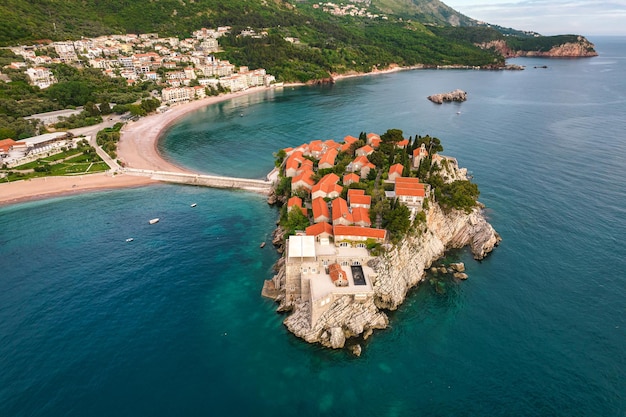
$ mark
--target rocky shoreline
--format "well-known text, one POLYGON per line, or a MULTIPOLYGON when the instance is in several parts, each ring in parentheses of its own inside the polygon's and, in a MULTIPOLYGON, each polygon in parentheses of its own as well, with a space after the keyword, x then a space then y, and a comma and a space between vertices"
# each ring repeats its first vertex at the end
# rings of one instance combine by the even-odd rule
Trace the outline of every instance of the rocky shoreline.
MULTIPOLYGON (((390 246, 385 253, 371 260, 368 264, 377 273, 373 287, 375 296, 365 302, 355 302, 351 296, 338 297, 327 310, 311 325, 311 308, 309 300, 288 301, 285 296, 286 265, 284 255, 275 264, 276 275, 265 282, 262 294, 279 302, 278 312, 290 312, 283 322, 290 332, 310 343, 317 343, 333 349, 348 347, 357 355, 361 353, 361 345, 350 340, 367 339, 377 329, 385 329, 390 323, 384 310, 395 310, 403 303, 409 290, 424 280, 427 270, 449 250, 469 246, 476 260, 481 260, 500 243, 501 237, 487 221, 482 206, 477 206, 468 213, 459 210, 445 211, 431 198, 429 207, 426 211, 426 223, 418 227, 398 245, 390 246)), ((284 231, 278 226, 273 235, 273 243, 281 254, 284 250, 284 231)), ((452 266, 460 279, 467 279, 460 265, 452 266)), ((464 170, 459 170, 457 177, 462 175, 464 170)))
POLYGON ((467 94, 465 91, 458 89, 447 93, 442 93, 431 95, 426 98, 432 102, 438 104, 442 104, 445 102, 463 102, 467 100, 467 94))
POLYGON ((578 42, 571 42, 556 46, 546 51, 538 50, 534 51, 514 50, 507 45, 506 41, 502 40, 496 40, 476 45, 483 49, 493 49, 506 58, 529 57, 565 57, 569 58, 588 57, 598 56, 593 44, 583 37, 579 35, 578 42))

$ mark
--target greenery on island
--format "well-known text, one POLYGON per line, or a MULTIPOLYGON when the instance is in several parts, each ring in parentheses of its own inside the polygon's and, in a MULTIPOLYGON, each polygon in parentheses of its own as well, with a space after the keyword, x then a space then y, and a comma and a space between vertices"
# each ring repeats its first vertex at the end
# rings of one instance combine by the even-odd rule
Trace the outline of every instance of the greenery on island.
POLYGON ((94 148, 90 146, 86 140, 78 141, 77 148, 65 149, 61 152, 45 157, 40 158, 36 160, 16 167, 8 168, 4 165, 0 171, 1 181, 7 182, 47 176, 58 176, 75 175, 89 173, 102 172, 109 169, 108 165, 101 160, 94 148))
POLYGON ((295 208, 288 210, 286 205, 284 205, 281 210, 280 224, 286 231, 286 236, 294 235, 298 231, 304 231, 310 224, 309 220, 302 212, 299 208, 295 208))

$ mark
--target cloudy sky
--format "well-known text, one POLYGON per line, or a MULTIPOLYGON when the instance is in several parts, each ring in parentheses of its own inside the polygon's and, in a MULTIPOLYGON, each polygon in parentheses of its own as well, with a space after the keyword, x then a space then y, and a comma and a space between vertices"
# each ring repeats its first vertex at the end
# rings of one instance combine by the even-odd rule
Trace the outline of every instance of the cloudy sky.
POLYGON ((522 30, 533 30, 544 35, 567 34, 572 33, 586 36, 599 35, 626 35, 626 0, 469 0, 442 0, 445 4, 470 17, 490 23, 522 30))

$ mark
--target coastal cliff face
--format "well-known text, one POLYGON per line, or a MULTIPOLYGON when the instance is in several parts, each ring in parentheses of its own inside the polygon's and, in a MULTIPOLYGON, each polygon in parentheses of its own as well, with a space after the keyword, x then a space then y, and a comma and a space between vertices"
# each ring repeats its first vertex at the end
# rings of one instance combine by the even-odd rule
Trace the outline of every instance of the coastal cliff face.
MULTIPOLYGON (((331 348, 343 348, 347 339, 360 336, 366 339, 372 334, 373 330, 386 328, 389 322, 384 310, 396 310, 404 301, 408 290, 417 285, 423 280, 426 270, 449 249, 463 247, 469 245, 476 260, 483 259, 500 242, 501 238, 485 218, 481 208, 476 208, 469 214, 458 210, 446 213, 436 204, 432 204, 428 212, 426 226, 383 255, 371 261, 369 265, 376 271, 377 275, 374 285, 375 296, 365 302, 355 302, 351 296, 340 297, 333 302, 332 306, 311 325, 310 302, 301 300, 288 304, 282 296, 272 297, 281 303, 278 311, 292 311, 283 323, 292 333, 310 343, 318 343, 331 348)), ((272 281, 272 287, 279 288, 284 284, 284 261, 278 264, 278 272, 272 281)))
POLYGON ((590 57, 599 55, 594 49, 594 45, 585 38, 579 35, 576 42, 571 42, 556 46, 547 51, 534 51, 514 50, 509 47, 505 40, 498 40, 477 44, 481 49, 493 49, 502 55, 506 58, 527 57, 590 57))
POLYGON ((376 259, 373 266, 378 273, 378 277, 374 287, 376 294, 375 302, 378 308, 394 310, 404 301, 407 291, 419 283, 424 277, 426 270, 449 249, 470 246, 475 259, 479 260, 484 258, 500 242, 501 238, 485 218, 481 208, 474 208, 470 214, 456 210, 446 213, 436 204, 432 204, 427 215, 427 228, 421 230, 417 235, 408 237, 391 251, 376 259))

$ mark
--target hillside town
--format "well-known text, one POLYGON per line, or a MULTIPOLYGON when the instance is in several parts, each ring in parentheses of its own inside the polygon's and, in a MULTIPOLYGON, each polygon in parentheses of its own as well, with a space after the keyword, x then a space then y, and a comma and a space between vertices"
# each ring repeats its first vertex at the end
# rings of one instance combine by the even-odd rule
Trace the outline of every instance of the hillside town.
POLYGON ((365 302, 374 296, 376 273, 367 263, 375 257, 377 249, 389 243, 389 231, 381 227, 382 212, 372 209, 376 198, 387 200, 378 203, 380 207, 399 205, 406 207, 405 214, 411 224, 419 224, 421 220, 417 214, 424 210, 431 189, 429 184, 422 183, 416 175, 421 164, 443 166, 452 163, 457 170, 457 161, 453 158, 442 156, 436 153, 430 154, 424 142, 420 143, 405 139, 384 143, 387 149, 399 162, 393 163, 385 173, 367 158, 379 150, 385 140, 375 133, 362 133, 360 137, 346 136, 341 144, 333 140, 315 140, 293 148, 284 148, 280 154, 285 157, 280 166, 283 181, 290 183, 290 195, 286 203, 287 217, 301 217, 307 226, 289 236, 286 244, 284 276, 278 275, 265 283, 264 295, 277 299, 279 288, 284 288, 284 304, 309 301, 311 326, 338 298, 350 295, 357 302, 365 302), (379 191, 378 184, 385 189, 379 191))
MULTIPOLYGON (((207 89, 221 89, 233 92, 241 91, 256 86, 268 86, 275 81, 275 77, 266 73, 265 69, 250 69, 245 66, 236 67, 227 60, 217 59, 213 54, 220 51, 218 39, 231 31, 229 26, 212 29, 203 28, 194 32, 190 38, 161 37, 156 33, 116 35, 103 36, 95 38, 84 38, 75 41, 53 42, 49 40, 43 40, 33 45, 10 47, 13 53, 24 58, 24 62, 13 62, 6 67, 25 71, 32 84, 44 90, 57 82, 53 73, 46 65, 55 64, 65 64, 77 67, 88 67, 100 69, 107 76, 124 78, 129 85, 144 81, 152 81, 162 87, 160 98, 163 104, 171 105, 203 98, 207 93, 207 89)), ((245 37, 265 36, 250 29, 240 31, 238 36, 245 37)))

